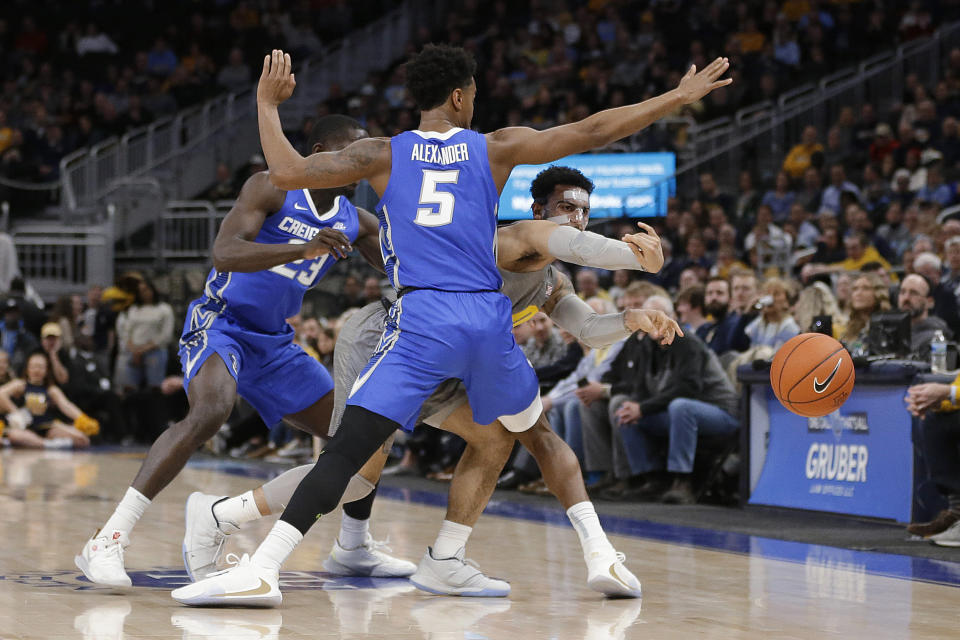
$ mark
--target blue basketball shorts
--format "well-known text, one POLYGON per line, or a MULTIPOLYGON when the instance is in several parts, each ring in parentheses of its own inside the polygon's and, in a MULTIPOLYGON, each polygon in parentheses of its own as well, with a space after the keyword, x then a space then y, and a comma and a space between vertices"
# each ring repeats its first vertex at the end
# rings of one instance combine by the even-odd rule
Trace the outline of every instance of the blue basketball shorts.
POLYGON ((537 376, 512 335, 511 302, 499 292, 464 293, 444 292, 424 289, 411 291, 399 298, 390 309, 385 328, 376 351, 354 384, 347 405, 357 405, 395 421, 408 431, 413 429, 424 402, 445 379, 456 378, 463 381, 473 412, 474 421, 485 426, 503 416, 511 416, 527 410, 537 400, 539 391, 537 376))
POLYGON ((293 342, 293 331, 276 334, 259 333, 244 327, 228 316, 220 315, 198 327, 190 328, 192 313, 188 313, 187 321, 180 343, 179 355, 184 376, 184 388, 188 390, 191 381, 209 357, 215 353, 219 355, 236 381, 238 394, 254 407, 268 426, 276 424, 284 416, 296 413, 312 405, 335 388, 333 379, 324 366, 293 342))

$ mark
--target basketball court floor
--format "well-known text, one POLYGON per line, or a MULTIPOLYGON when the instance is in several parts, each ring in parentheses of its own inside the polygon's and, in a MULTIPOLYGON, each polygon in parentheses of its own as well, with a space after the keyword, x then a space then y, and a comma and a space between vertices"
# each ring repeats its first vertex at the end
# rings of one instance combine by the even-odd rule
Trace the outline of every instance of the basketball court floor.
MULTIPOLYGON (((7 452, 0 453, 0 534, 5 542, 0 550, 0 639, 59 640, 183 639, 268 640, 285 638, 570 639, 671 638, 960 638, 960 563, 888 554, 869 553, 614 517, 601 517, 616 547, 627 555, 627 564, 643 581, 643 600, 606 600, 588 589, 577 539, 558 504, 533 506, 505 501, 493 502, 475 529, 466 553, 489 574, 510 579, 514 591, 508 599, 466 599, 427 595, 403 580, 338 578, 323 573, 321 566, 339 526, 339 513, 320 520, 290 560, 281 578, 284 604, 275 610, 189 609, 174 603, 168 591, 186 581, 180 557, 184 500, 191 491, 231 494, 259 485, 264 468, 233 462, 202 460, 188 467, 139 522, 125 560, 135 586, 123 593, 92 587, 74 566, 72 557, 124 493, 139 464, 140 455, 125 453, 7 452)), ((374 509, 373 536, 388 540, 394 554, 417 561, 434 538, 443 516, 445 484, 434 492, 384 487, 374 509)), ((252 552, 273 521, 257 522, 228 540, 228 552, 252 552)))

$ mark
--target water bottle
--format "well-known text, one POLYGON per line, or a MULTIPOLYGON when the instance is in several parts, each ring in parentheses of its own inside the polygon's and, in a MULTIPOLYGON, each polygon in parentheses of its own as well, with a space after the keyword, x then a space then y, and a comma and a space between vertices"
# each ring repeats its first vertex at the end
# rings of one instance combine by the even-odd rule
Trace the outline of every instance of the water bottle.
POLYGON ((938 330, 935 333, 930 345, 931 353, 931 370, 935 373, 945 373, 947 370, 947 342, 942 331, 938 330))

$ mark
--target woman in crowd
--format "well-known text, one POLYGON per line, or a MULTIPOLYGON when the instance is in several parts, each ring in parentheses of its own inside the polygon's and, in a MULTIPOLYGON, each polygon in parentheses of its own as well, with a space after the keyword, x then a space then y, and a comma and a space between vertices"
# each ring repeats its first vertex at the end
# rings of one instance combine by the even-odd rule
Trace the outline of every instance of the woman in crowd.
POLYGON ((852 355, 863 355, 866 351, 866 342, 871 314, 891 309, 888 290, 879 277, 872 274, 860 274, 852 282, 850 297, 850 313, 849 322, 840 339, 852 355))
POLYGON ((22 377, 13 380, 0 387, 0 410, 5 411, 8 428, 5 433, 12 446, 30 448, 59 448, 64 447, 84 448, 90 445, 89 436, 99 433, 99 423, 86 415, 64 395, 61 389, 54 384, 50 364, 46 354, 37 351, 28 358, 22 377), (72 426, 62 421, 61 416, 74 422, 72 426))
POLYGON ((767 346, 776 350, 789 339, 799 334, 800 329, 790 313, 795 297, 793 288, 789 282, 778 277, 767 278, 762 287, 762 294, 758 303, 760 315, 747 325, 745 332, 750 339, 751 346, 767 346))
POLYGON ((141 280, 138 285, 134 303, 117 318, 117 330, 119 350, 116 374, 119 388, 125 391, 137 390, 144 386, 159 389, 166 373, 168 354, 168 346, 173 336, 173 312, 168 303, 158 300, 156 288, 148 280, 141 280))

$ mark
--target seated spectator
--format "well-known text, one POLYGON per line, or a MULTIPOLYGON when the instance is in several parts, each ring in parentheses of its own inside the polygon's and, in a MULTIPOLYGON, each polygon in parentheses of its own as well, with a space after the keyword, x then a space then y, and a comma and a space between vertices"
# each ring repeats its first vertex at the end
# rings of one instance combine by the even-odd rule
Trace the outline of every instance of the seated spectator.
POLYGON ((839 339, 845 330, 847 322, 846 314, 841 310, 836 298, 828 285, 823 282, 817 281, 812 283, 801 291, 794 306, 793 315, 801 332, 816 331, 815 318, 829 316, 832 327, 832 337, 839 339))
POLYGON ((700 188, 699 199, 705 208, 709 209, 711 205, 719 205, 728 217, 733 213, 734 201, 733 197, 721 191, 712 173, 706 172, 699 175, 700 188))
POLYGON ((916 193, 912 187, 911 182, 911 172, 905 168, 900 168, 893 174, 892 188, 890 197, 892 202, 899 203, 901 207, 906 208, 912 204, 916 197, 916 193))
POLYGON ((675 305, 679 323, 684 332, 693 334, 708 321, 704 314, 705 310, 705 287, 699 283, 683 289, 677 294, 675 305))
POLYGON ((613 272, 612 280, 613 284, 609 289, 608 293, 614 302, 620 298, 630 284, 633 278, 633 274, 632 270, 620 269, 613 272))
POLYGON ((791 206, 789 220, 795 230, 795 235, 792 245, 795 247, 816 247, 820 236, 820 231, 811 221, 812 214, 799 203, 795 203, 791 206))
POLYGON ((944 245, 944 250, 946 262, 946 272, 941 279, 941 284, 949 291, 953 292, 954 296, 960 299, 960 236, 956 236, 948 239, 944 245))
POLYGON ((242 50, 238 48, 235 48, 230 51, 228 58, 228 64, 221 69, 217 76, 217 84, 229 92, 233 93, 237 93, 250 87, 252 81, 250 68, 244 62, 242 50))
POLYGON ((940 511, 932 521, 911 523, 907 528, 909 533, 929 540, 935 544, 952 547, 960 547, 960 417, 957 413, 960 408, 960 375, 951 384, 927 383, 910 386, 906 398, 908 410, 915 416, 920 418, 919 427, 915 432, 916 444, 922 453, 929 476, 947 502, 947 508, 940 511))
MULTIPOLYGON (((637 339, 635 333, 636 344, 629 349, 625 345, 608 374, 601 379, 608 382, 624 357, 635 363, 637 370, 625 386, 622 380, 616 392, 612 385, 609 406, 609 422, 620 430, 631 473, 645 477, 645 483, 622 494, 624 498, 659 498, 663 503, 692 504, 696 500, 691 478, 698 437, 702 435, 728 436, 739 428, 738 413, 739 398, 714 353, 694 336, 677 337, 669 349, 662 349, 646 336, 637 339), (660 477, 654 473, 665 467, 672 476, 672 484, 665 491, 660 477), (667 438, 668 452, 665 461, 660 454, 656 440, 667 438)), ((660 310, 672 315, 672 305, 667 298, 653 296, 646 301, 644 308, 660 310)), ((584 440, 592 437, 584 421, 584 440)))
POLYGON ((914 357, 920 360, 928 360, 930 353, 930 344, 936 331, 941 331, 948 340, 953 336, 952 332, 944 321, 937 317, 928 315, 934 304, 931 284, 925 277, 918 274, 912 274, 905 276, 900 286, 898 296, 898 308, 909 313, 911 320, 911 350, 914 357))
POLYGON ((842 200, 844 194, 851 194, 853 198, 858 202, 861 198, 860 189, 853 183, 847 180, 845 168, 841 165, 837 164, 830 167, 830 184, 823 191, 821 202, 821 208, 826 208, 838 214, 844 209, 844 204, 842 200))
POLYGON ((748 315, 754 313, 753 306, 756 301, 758 286, 757 277, 755 273, 749 270, 731 272, 730 281, 730 307, 732 311, 741 315, 748 315))
POLYGON ((942 209, 948 206, 954 201, 954 189, 951 185, 943 183, 942 170, 940 163, 936 163, 927 168, 926 183, 916 194, 917 201, 936 202, 942 209))
MULTIPOLYGON (((913 234, 907 222, 902 205, 898 202, 891 202, 884 213, 885 222, 876 230, 876 236, 883 239, 892 250, 897 260, 901 260, 905 250, 912 244, 913 234)), ((911 208, 912 214, 912 226, 916 225, 917 208, 911 208)))
POLYGON ((761 287, 762 295, 757 305, 761 306, 760 315, 747 325, 744 331, 750 340, 750 346, 768 346, 775 350, 779 349, 786 341, 800 333, 800 329, 790 313, 790 309, 795 300, 794 290, 790 283, 779 278, 768 278, 761 287))
POLYGON ((840 262, 835 263, 830 267, 845 271, 858 271, 868 262, 877 262, 890 272, 891 266, 870 242, 866 234, 859 231, 855 231, 848 234, 844 239, 844 247, 847 258, 840 262))
POLYGON ((576 364, 582 356, 582 352, 576 342, 571 343, 577 348, 571 349, 547 314, 541 311, 536 314, 528 323, 532 330, 532 336, 520 346, 536 372, 543 390, 548 390, 559 380, 566 376, 575 368, 576 364))
POLYGON ((818 141, 818 133, 816 127, 812 126, 807 126, 803 132, 801 142, 792 147, 783 163, 783 169, 791 178, 796 179, 803 177, 804 173, 811 165, 812 158, 814 154, 823 151, 823 146, 818 141))
MULTIPOLYGON (((730 280, 718 277, 711 277, 705 288, 705 301, 704 308, 711 320, 700 326, 696 331, 696 335, 702 340, 718 355, 733 351, 744 351, 750 347, 750 340, 743 331, 753 316, 744 317, 730 309, 730 280)), ((743 287, 743 281, 738 283, 743 287)))
POLYGON ((7 298, 4 308, 4 319, 0 327, 0 345, 9 357, 11 370, 20 370, 25 366, 28 355, 40 348, 36 337, 25 329, 21 311, 21 302, 14 298, 7 298))
POLYGON ((606 300, 611 300, 609 293, 599 287, 599 278, 595 270, 588 268, 581 268, 576 274, 575 278, 577 295, 582 299, 586 300, 593 297, 599 297, 606 300))
POLYGON ((796 198, 796 193, 790 189, 790 179, 786 172, 782 171, 777 174, 775 184, 775 188, 766 192, 763 197, 762 204, 769 206, 773 216, 773 221, 777 223, 781 223, 787 220, 792 206, 796 198))
POLYGON ((678 290, 682 290, 690 288, 702 283, 702 274, 705 270, 698 267, 692 266, 682 270, 678 283, 678 290))
POLYGON ((237 191, 233 181, 233 176, 227 164, 223 162, 219 162, 216 168, 215 177, 216 183, 204 194, 204 198, 213 201, 234 199, 237 195, 237 191))
POLYGON ((380 301, 383 296, 380 277, 371 276, 364 279, 363 290, 363 306, 370 303, 380 301))
POLYGON ((929 251, 917 253, 913 261, 913 271, 927 278, 928 282, 933 283, 933 290, 932 294, 934 302, 931 314, 945 321, 955 335, 960 331, 960 312, 957 299, 951 290, 941 282, 942 276, 942 261, 936 254, 929 251))
POLYGON ((363 294, 363 288, 358 277, 349 273, 344 279, 343 287, 340 294, 337 298, 337 308, 342 311, 355 307, 359 308, 365 305, 365 298, 363 294))
POLYGON ((748 234, 744 240, 744 249, 749 252, 761 244, 770 247, 782 247, 789 250, 792 241, 782 228, 774 224, 772 210, 769 205, 763 204, 758 207, 755 227, 748 234))
POLYGON ((64 394, 54 382, 47 357, 44 353, 34 353, 29 356, 21 378, 14 379, 0 387, 0 408, 6 415, 5 421, 8 427, 5 433, 12 446, 28 448, 84 448, 90 445, 89 436, 99 433, 99 424, 79 410, 64 394), (72 425, 61 421, 61 415, 71 421, 72 425))
POLYGON ((813 213, 817 212, 821 210, 822 192, 822 178, 818 169, 814 167, 808 167, 803 174, 803 187, 797 196, 797 202, 801 204, 808 212, 813 213))
POLYGON ((881 123, 876 126, 874 139, 869 148, 869 155, 870 161, 877 164, 881 164, 886 157, 892 155, 898 148, 900 144, 893 136, 892 129, 888 123, 881 123))
MULTIPOLYGON (((579 406, 583 402, 588 404, 603 398, 603 387, 599 382, 602 375, 608 371, 612 362, 624 344, 625 339, 606 347, 593 349, 582 343, 580 345, 584 354, 574 370, 566 377, 559 381, 547 395, 543 396, 543 411, 547 414, 552 428, 575 452, 581 465, 585 465, 579 406)), ((514 460, 512 468, 513 474, 506 473, 498 483, 498 488, 508 488, 537 477, 539 473, 536 463, 526 449, 521 449, 514 460)), ((614 313, 614 307, 611 302, 594 297, 586 301, 597 314, 614 313)), ((527 492, 541 493, 542 480, 533 490, 527 492)))
POLYGON ((866 348, 867 334, 869 329, 870 317, 873 313, 890 310, 889 293, 886 287, 880 279, 873 275, 861 274, 853 280, 849 297, 850 301, 849 321, 845 330, 839 339, 853 356, 866 355, 866 348))

